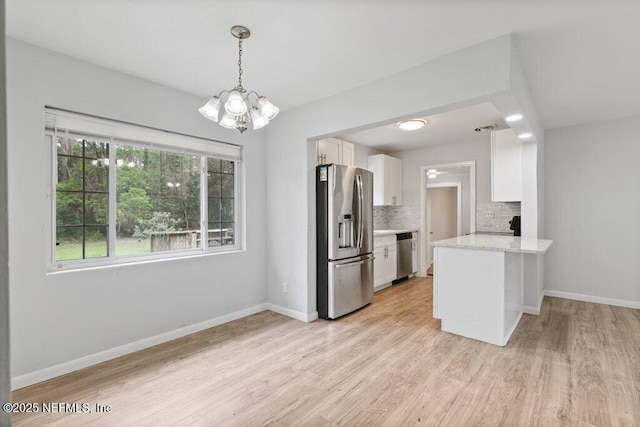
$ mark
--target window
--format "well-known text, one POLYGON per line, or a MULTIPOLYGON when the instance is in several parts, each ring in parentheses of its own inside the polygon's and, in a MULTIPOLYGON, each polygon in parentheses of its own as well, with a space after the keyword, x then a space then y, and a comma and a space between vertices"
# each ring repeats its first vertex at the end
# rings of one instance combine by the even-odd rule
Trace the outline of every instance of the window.
POLYGON ((47 108, 46 133, 47 144, 52 147, 53 181, 52 215, 53 223, 51 263, 57 269, 110 264, 149 258, 164 258, 197 253, 235 250, 240 247, 238 215, 240 147, 62 111, 47 108))

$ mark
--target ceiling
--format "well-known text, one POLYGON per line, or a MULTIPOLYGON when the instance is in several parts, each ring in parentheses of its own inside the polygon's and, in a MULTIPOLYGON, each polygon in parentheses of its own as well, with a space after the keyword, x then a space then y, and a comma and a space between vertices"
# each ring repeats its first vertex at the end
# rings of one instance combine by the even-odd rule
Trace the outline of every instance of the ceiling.
POLYGON ((474 128, 497 124, 500 130, 508 127, 500 114, 492 104, 488 102, 443 113, 422 117, 427 120, 427 124, 420 129, 413 131, 406 131, 399 128, 394 123, 349 134, 337 136, 348 141, 375 148, 385 152, 405 150, 422 147, 450 143, 490 140, 490 133, 485 131, 476 132, 474 128))
POLYGON ((11 37, 201 96, 203 100, 237 83, 237 44, 228 31, 233 24, 248 25, 253 35, 244 43, 243 66, 245 87, 267 96, 284 110, 335 94, 425 62, 443 54, 511 32, 519 50, 532 96, 544 127, 551 128, 640 114, 640 22, 640 3, 636 0, 395 0, 296 1, 292 0, 180 0, 6 0, 7 33, 11 37))

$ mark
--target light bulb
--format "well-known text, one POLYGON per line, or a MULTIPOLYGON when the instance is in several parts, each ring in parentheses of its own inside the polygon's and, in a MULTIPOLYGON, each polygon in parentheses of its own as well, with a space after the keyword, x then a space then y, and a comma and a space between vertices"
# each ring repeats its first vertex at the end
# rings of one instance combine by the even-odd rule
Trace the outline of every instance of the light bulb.
POLYGON ((225 113, 219 123, 221 127, 222 126, 229 129, 235 129, 237 125, 236 120, 227 113, 225 111, 225 113))
POLYGON ((263 115, 261 113, 259 109, 255 107, 254 106, 251 110, 251 116, 253 124, 253 129, 256 130, 261 128, 269 124, 269 120, 263 115))
POLYGON ((429 174, 435 174, 437 173, 437 169, 431 169, 426 172, 429 174))
POLYGON ((258 98, 257 102, 260 109, 261 114, 269 121, 276 117, 279 113, 279 109, 266 99, 267 98, 262 96, 258 98))
POLYGON ((523 133, 517 136, 521 139, 527 139, 532 137, 532 134, 530 133, 523 133))
POLYGON ((434 179, 438 176, 435 174, 428 174, 428 178, 433 179, 434 179))
POLYGON ((220 101, 218 97, 214 96, 203 106, 198 111, 206 118, 215 122, 218 122, 219 119, 220 101))
POLYGON ((239 116, 245 114, 247 111, 247 106, 240 92, 236 90, 232 90, 229 95, 228 99, 224 106, 227 113, 231 116, 239 116))

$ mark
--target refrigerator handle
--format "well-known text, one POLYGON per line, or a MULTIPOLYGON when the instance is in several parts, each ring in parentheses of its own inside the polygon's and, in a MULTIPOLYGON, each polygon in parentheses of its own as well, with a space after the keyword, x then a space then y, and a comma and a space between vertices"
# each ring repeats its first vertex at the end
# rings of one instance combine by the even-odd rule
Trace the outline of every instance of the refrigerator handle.
POLYGON ((360 249, 362 248, 363 230, 364 226, 363 219, 364 204, 363 195, 363 183, 361 175, 357 175, 356 178, 357 182, 358 194, 358 248, 360 249))

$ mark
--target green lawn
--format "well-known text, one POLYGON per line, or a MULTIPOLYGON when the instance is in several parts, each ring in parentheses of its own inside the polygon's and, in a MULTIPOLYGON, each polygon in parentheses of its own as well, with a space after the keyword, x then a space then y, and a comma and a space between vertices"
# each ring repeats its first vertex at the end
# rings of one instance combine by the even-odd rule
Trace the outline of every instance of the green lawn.
MULTIPOLYGON (((120 238, 116 239, 116 256, 126 256, 150 253, 150 243, 149 239, 144 239, 140 241, 135 238, 120 238)), ((61 241, 59 246, 56 247, 56 260, 59 261, 82 259, 82 246, 81 242, 67 241, 61 241)), ((106 241, 94 241, 86 243, 85 254, 86 258, 98 258, 107 256, 107 246, 106 241)))

